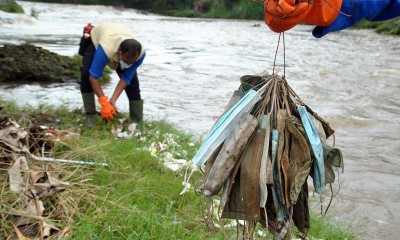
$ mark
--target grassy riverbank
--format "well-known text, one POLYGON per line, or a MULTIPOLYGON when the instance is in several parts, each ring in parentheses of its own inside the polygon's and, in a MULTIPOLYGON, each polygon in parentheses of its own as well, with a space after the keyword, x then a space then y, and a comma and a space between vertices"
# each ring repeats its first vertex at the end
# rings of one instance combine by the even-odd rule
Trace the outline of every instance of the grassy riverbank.
MULTIPOLYGON (((162 121, 145 123, 145 130, 143 134, 130 139, 114 137, 111 133, 112 127, 123 126, 117 121, 105 124, 99 117, 95 127, 90 129, 83 126, 84 121, 79 110, 71 111, 63 107, 58 108, 43 106, 36 108, 19 108, 12 104, 0 100, 0 105, 6 106, 0 113, 12 116, 16 119, 25 119, 21 124, 29 117, 34 117, 39 124, 54 128, 61 132, 78 133, 80 137, 62 138, 56 143, 51 157, 69 159, 90 161, 98 163, 106 162, 109 167, 70 166, 71 176, 69 180, 70 186, 59 198, 63 200, 69 218, 61 218, 53 223, 61 229, 66 229, 66 236, 70 239, 236 239, 236 227, 224 229, 216 227, 208 227, 205 220, 207 201, 195 192, 201 182, 200 172, 195 173, 190 181, 193 187, 185 195, 179 195, 183 188, 184 170, 172 171, 163 164, 169 159, 183 159, 190 161, 199 145, 191 136, 162 121), (169 146, 164 151, 158 146, 169 146)), ((312 218, 311 229, 308 235, 308 239, 353 239, 353 235, 342 227, 313 213, 312 218)), ((2 179, 1 211, 4 217, 9 207, 7 200, 6 179, 2 179)), ((2 217, 1 222, 0 238, 5 240, 13 227, 2 217)), ((1 173, 7 169, 0 169, 1 173)), ((0 174, 4 178, 7 174, 0 174)))

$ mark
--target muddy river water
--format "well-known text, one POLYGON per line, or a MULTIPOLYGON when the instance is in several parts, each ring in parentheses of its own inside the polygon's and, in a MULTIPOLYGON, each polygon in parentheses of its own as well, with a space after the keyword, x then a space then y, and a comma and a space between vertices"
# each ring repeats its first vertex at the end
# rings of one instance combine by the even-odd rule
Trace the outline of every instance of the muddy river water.
MULTIPOLYGON (((312 38, 310 26, 298 26, 285 34, 286 50, 286 78, 295 92, 336 130, 336 144, 343 152, 346 172, 340 176, 341 189, 327 214, 355 231, 358 239, 398 239, 400 232, 400 43, 400 37, 379 35, 369 30, 347 30, 329 35, 321 39, 312 38)), ((148 56, 138 71, 145 108, 145 119, 164 119, 197 136, 204 136, 222 111, 234 90, 238 88, 240 76, 272 70, 278 34, 271 32, 262 21, 219 20, 175 18, 144 13, 139 11, 101 6, 88 6, 21 2, 26 14, 18 15, 0 12, 0 44, 10 43, 17 44, 28 42, 65 56, 72 56, 77 53, 82 28, 88 21, 97 24, 111 20, 129 25, 146 46, 148 56)), ((37 105, 43 103, 57 105, 67 104, 71 107, 80 107, 82 103, 78 85, 73 83, 44 86, 35 83, 20 85, 0 85, 0 97, 5 100, 13 100, 20 105, 37 105)), ((127 112, 128 108, 127 98, 123 93, 117 103, 118 110, 127 112)), ((283 74, 283 54, 279 51, 276 70, 279 74, 283 74)), ((114 74, 111 83, 103 88, 110 96, 118 80, 114 74)))

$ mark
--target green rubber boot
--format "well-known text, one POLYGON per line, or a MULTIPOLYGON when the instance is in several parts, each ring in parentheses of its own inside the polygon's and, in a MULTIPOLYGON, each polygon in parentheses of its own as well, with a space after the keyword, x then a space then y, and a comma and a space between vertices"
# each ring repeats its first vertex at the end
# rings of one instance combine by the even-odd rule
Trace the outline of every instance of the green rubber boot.
POLYGON ((140 129, 143 130, 143 100, 132 100, 134 101, 129 101, 129 114, 131 122, 133 122, 137 123, 140 129))
POLYGON ((86 115, 86 126, 89 127, 93 127, 95 123, 95 116, 97 115, 95 101, 94 93, 93 92, 91 93, 82 93, 82 96, 84 108, 86 115))

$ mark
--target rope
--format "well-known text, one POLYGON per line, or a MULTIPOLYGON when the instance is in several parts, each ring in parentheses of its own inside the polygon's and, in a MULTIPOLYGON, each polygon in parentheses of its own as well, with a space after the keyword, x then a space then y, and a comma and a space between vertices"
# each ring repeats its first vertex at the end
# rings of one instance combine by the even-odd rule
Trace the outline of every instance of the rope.
POLYGON ((285 77, 286 63, 285 47, 285 32, 282 33, 283 37, 283 48, 284 62, 284 70, 283 79, 287 79, 285 77))
POLYGON ((326 209, 325 210, 324 214, 321 213, 323 217, 325 217, 329 209, 334 198, 336 197, 340 190, 340 174, 338 174, 338 190, 334 195, 333 191, 332 184, 330 184, 331 196, 330 201, 326 209))
POLYGON ((275 72, 275 69, 277 56, 280 42, 281 37, 282 33, 279 33, 279 36, 277 45, 274 58, 273 69, 272 73, 274 76, 275 72))

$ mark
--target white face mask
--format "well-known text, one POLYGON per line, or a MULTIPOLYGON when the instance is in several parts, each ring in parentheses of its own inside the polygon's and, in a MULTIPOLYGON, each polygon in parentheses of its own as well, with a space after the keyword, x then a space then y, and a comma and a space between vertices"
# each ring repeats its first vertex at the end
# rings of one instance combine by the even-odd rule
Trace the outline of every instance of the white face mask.
POLYGON ((121 69, 125 69, 131 67, 132 65, 133 64, 129 64, 125 63, 121 58, 119 61, 119 62, 121 69))

